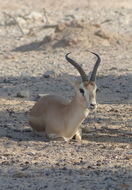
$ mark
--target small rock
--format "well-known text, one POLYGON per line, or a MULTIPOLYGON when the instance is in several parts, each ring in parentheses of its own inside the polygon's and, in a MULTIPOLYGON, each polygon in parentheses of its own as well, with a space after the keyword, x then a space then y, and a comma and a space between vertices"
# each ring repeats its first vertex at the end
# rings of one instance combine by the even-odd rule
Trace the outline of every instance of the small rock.
POLYGON ((16 19, 20 26, 22 26, 26 24, 26 21, 21 17, 17 17, 16 19))
POLYGON ((54 35, 49 35, 45 36, 41 45, 45 45, 45 44, 50 42, 54 39, 54 35))
POLYGON ((19 91, 16 96, 20 98, 29 98, 30 97, 30 93, 29 90, 21 90, 23 91, 19 91))
POLYGON ((100 37, 101 38, 109 40, 110 38, 111 37, 107 35, 109 34, 107 34, 103 31, 101 30, 97 30, 95 33, 95 35, 100 37))
POLYGON ((49 94, 38 94, 38 97, 36 98, 41 98, 48 95, 49 94))
POLYGON ((113 67, 109 69, 110 71, 117 70, 117 67, 113 67))
POLYGON ((82 28, 84 28, 84 20, 83 19, 81 20, 73 20, 70 25, 73 27, 82 28))
POLYGON ((52 78, 56 77, 56 75, 55 71, 47 71, 43 76, 44 78, 48 78, 52 77, 52 78))
POLYGON ((12 177, 15 178, 23 178, 30 177, 30 174, 29 174, 22 172, 17 172, 13 174, 12 177))
POLYGON ((63 31, 66 27, 66 23, 59 23, 56 27, 55 32, 59 32, 63 31))
POLYGON ((40 21, 43 20, 43 17, 41 13, 33 11, 34 12, 31 12, 28 16, 27 14, 26 19, 33 20, 35 21, 40 20, 40 21))

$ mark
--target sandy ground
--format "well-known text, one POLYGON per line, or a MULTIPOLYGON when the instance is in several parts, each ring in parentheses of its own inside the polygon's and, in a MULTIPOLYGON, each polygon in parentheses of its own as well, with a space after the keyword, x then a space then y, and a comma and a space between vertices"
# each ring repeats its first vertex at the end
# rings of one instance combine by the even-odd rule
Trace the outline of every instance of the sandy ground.
POLYGON ((44 189, 67 190, 128 190, 132 189, 132 65, 131 61, 132 55, 132 0, 113 0, 109 1, 105 0, 88 0, 79 1, 71 0, 64 1, 62 0, 40 0, 36 1, 30 0, 0 0, 0 107, 0 190, 40 190, 44 189), (69 142, 49 141, 34 134, 30 129, 28 122, 28 112, 38 98, 38 94, 58 94, 70 99, 74 95, 74 90, 64 78, 65 74, 72 80, 78 78, 78 73, 64 60, 64 54, 70 51, 72 52, 72 57, 78 61, 89 74, 96 59, 88 51, 93 51, 100 54, 102 61, 99 69, 97 78, 98 92, 97 96, 98 106, 96 113, 91 113, 83 124, 83 140, 79 143, 73 140, 69 142), (23 92, 26 97, 24 98, 19 97, 23 92))

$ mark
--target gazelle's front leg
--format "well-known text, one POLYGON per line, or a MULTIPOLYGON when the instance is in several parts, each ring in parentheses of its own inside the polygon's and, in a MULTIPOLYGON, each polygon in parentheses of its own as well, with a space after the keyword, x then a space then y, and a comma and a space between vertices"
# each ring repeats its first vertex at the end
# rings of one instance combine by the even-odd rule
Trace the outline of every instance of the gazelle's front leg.
POLYGON ((78 129, 75 135, 75 140, 80 141, 81 141, 82 137, 82 128, 78 128, 78 129))

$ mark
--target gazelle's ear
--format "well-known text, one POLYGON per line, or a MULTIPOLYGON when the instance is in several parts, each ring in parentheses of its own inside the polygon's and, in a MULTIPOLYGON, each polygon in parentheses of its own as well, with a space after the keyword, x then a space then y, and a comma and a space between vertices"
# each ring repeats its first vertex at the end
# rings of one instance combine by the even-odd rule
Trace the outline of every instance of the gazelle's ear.
POLYGON ((76 80, 72 82, 74 83, 73 84, 75 88, 80 88, 80 81, 76 80))
POLYGON ((76 80, 68 80, 68 81, 77 91, 80 87, 80 81, 76 80))

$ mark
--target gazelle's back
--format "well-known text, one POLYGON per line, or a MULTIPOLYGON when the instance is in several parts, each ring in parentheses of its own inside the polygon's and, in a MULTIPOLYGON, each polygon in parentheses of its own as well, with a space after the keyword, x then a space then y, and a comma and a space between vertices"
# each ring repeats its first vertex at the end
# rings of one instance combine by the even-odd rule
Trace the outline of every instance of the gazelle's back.
POLYGON ((29 122, 32 127, 35 131, 42 131, 49 130, 53 132, 56 132, 56 130, 64 125, 64 120, 65 120, 63 116, 65 111, 66 106, 68 103, 68 101, 67 101, 61 97, 52 95, 47 95, 49 96, 45 96, 38 101, 33 107, 30 111, 29 116, 29 122), (59 126, 58 124, 59 121, 59 126))
POLYGON ((68 101, 67 101, 61 97, 52 95, 47 95, 49 96, 45 96, 38 101, 33 107, 30 111, 30 116, 38 117, 44 114, 45 113, 46 115, 48 110, 49 111, 53 110, 57 108, 60 109, 64 107, 68 104, 68 101))

